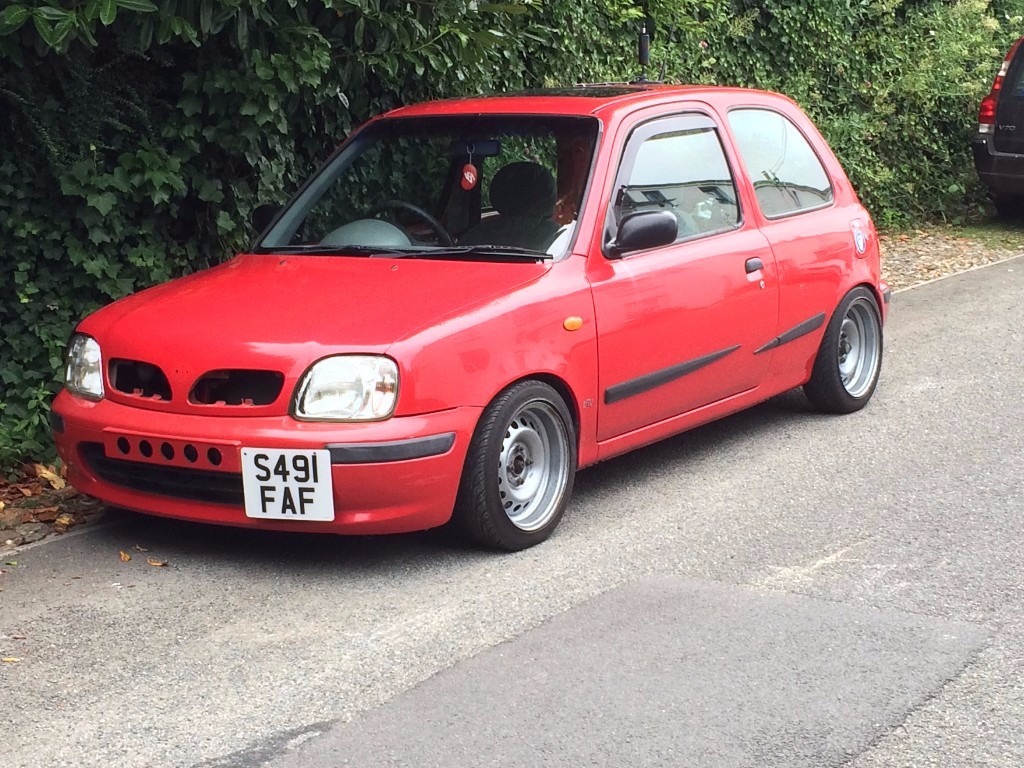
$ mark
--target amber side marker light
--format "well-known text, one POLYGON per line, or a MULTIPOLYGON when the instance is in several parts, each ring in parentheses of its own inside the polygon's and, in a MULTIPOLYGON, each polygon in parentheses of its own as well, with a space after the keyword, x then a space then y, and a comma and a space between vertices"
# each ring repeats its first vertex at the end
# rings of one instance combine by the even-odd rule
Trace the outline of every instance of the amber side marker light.
POLYGON ((583 323, 583 318, 576 316, 570 316, 563 321, 563 326, 566 331, 575 331, 582 327, 583 323))

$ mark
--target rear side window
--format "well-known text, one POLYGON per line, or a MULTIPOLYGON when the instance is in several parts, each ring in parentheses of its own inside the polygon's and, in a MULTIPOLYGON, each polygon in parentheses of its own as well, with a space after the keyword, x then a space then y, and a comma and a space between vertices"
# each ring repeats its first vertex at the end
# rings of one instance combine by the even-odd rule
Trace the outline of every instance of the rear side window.
POLYGON ((624 216, 638 211, 667 210, 676 217, 679 227, 678 241, 737 226, 739 218, 734 182, 714 123, 704 115, 687 115, 647 123, 636 131, 630 140, 620 169, 613 209, 614 224, 618 224, 624 216))
POLYGON ((746 108, 729 112, 729 122, 740 156, 749 172, 760 208, 767 217, 778 217, 815 209, 830 204, 834 198, 832 184, 820 160, 804 136, 790 120, 777 112, 763 109, 746 108))
POLYGON ((1009 99, 1015 101, 1019 101, 1024 99, 1024 45, 1018 47, 1009 66, 1005 80, 999 94, 1000 99, 1009 99))

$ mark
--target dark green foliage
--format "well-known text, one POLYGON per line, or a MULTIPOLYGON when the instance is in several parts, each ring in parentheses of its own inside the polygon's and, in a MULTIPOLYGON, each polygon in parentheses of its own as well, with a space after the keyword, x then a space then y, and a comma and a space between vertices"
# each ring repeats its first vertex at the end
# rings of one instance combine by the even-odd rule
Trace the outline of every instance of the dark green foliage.
MULTIPOLYGON (((433 97, 634 77, 635 28, 640 13, 630 0, 519 0, 500 3, 442 0, 7 0, 0 11, 0 273, 4 290, 0 310, 0 468, 51 453, 45 415, 59 376, 64 343, 80 316, 124 294, 223 259, 249 240, 249 215, 260 202, 280 202, 362 120, 396 105, 433 97)), ((920 217, 961 217, 981 200, 966 147, 977 106, 1019 24, 1023 0, 949 2, 945 0, 731 0, 663 0, 651 4, 657 23, 651 77, 664 63, 669 80, 758 86, 788 92, 815 117, 879 222, 893 224, 920 217)))

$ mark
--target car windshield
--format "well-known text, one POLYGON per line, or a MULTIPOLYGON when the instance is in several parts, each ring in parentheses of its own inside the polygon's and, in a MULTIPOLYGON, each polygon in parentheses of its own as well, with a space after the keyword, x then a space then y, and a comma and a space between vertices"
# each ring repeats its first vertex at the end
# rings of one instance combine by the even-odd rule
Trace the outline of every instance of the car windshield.
POLYGON ((256 248, 256 252, 326 253, 351 256, 382 255, 415 258, 483 258, 501 260, 524 258, 558 258, 568 252, 590 171, 598 130, 597 119, 586 117, 502 115, 388 119, 369 124, 346 145, 291 202, 256 248))

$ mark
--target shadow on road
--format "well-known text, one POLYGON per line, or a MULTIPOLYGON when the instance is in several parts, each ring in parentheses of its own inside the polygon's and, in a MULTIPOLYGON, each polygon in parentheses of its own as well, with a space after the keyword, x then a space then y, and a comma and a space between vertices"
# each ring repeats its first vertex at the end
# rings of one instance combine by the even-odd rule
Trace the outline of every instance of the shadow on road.
POLYGON ((671 471, 685 471, 687 463, 706 453, 727 455, 739 441, 753 433, 771 433, 782 425, 793 426, 806 419, 828 418, 817 413, 798 389, 776 397, 758 406, 596 465, 577 474, 574 496, 582 501, 590 494, 609 490, 627 481, 634 483, 639 478, 671 471))

